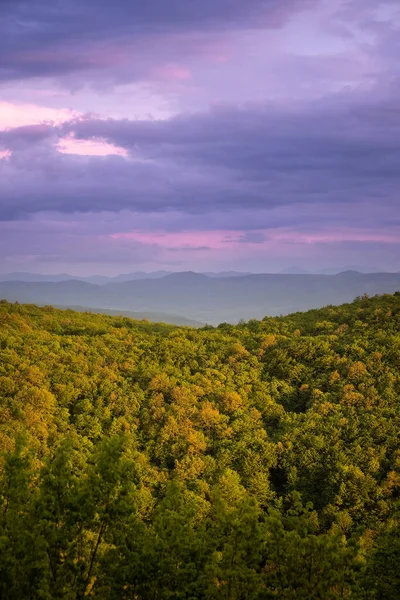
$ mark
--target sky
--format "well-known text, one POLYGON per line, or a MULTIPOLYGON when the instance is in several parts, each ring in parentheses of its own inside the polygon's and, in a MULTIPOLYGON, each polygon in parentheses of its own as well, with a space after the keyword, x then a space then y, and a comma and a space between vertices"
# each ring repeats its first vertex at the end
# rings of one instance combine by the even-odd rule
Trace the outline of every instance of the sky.
POLYGON ((354 266, 367 270, 400 271, 400 2, 394 0, 134 0, 0 0, 0 273, 19 271, 84 275, 95 273, 111 275, 139 270, 205 271, 238 270, 271 273, 295 266, 310 270, 354 266))

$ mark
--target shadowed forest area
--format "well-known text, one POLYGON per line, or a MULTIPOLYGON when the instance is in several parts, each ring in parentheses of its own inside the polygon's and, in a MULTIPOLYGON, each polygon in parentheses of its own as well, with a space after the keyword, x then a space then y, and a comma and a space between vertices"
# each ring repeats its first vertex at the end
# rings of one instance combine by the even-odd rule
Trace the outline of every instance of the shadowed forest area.
POLYGON ((400 596, 399 558, 400 472, 400 292, 390 295, 357 298, 353 303, 290 315, 197 329, 28 305, 0 302, 0 599, 190 600, 345 599, 397 600, 400 596))

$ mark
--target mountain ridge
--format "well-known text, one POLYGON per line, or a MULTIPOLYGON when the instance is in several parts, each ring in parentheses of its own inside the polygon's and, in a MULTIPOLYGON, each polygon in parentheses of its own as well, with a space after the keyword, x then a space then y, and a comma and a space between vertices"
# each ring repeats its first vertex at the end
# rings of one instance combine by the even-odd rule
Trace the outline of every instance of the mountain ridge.
POLYGON ((0 282, 0 297, 10 301, 67 306, 75 305, 120 311, 165 313, 198 322, 214 324, 224 321, 234 323, 242 319, 260 318, 316 308, 329 304, 342 304, 365 294, 372 295, 397 292, 400 288, 400 273, 365 274, 349 272, 337 275, 299 274, 255 274, 238 277, 213 278, 193 272, 182 272, 155 279, 145 279, 101 285, 78 280, 55 282, 0 282))

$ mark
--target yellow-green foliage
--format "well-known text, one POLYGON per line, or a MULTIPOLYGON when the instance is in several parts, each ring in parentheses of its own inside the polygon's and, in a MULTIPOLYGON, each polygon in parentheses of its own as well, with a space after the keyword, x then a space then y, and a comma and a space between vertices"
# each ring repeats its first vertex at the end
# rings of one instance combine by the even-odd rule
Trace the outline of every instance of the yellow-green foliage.
POLYGON ((400 293, 373 298, 361 297, 351 304, 245 323, 193 329, 113 317, 0 302, 0 597, 6 599, 94 598, 101 599, 276 599, 400 598, 397 562, 399 557, 398 518, 400 483, 400 293))

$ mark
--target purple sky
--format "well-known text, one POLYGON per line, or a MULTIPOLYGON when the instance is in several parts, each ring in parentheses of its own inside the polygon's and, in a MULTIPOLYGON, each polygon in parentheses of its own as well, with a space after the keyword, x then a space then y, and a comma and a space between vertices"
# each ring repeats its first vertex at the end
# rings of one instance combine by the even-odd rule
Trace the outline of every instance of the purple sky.
POLYGON ((292 266, 315 269, 353 265, 372 270, 400 270, 400 0, 292 0, 112 0, 0 0, 0 271, 62 272, 115 274, 137 270, 225 270, 276 271, 292 266))

